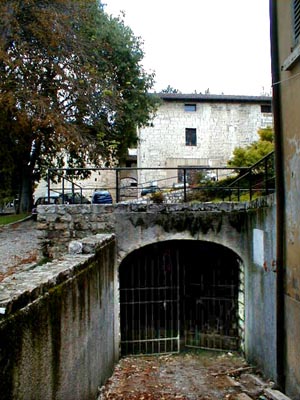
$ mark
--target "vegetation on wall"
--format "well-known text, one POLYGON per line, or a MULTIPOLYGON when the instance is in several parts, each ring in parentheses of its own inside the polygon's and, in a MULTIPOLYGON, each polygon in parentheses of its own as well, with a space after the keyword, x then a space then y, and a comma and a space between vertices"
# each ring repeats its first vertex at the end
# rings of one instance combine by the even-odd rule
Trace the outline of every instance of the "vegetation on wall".
POLYGON ((161 90, 161 93, 176 94, 182 93, 177 89, 175 88, 170 85, 169 84, 166 88, 161 90))
POLYGON ((0 23, 0 177, 1 197, 19 194, 21 211, 31 209, 32 194, 34 183, 39 181, 49 167, 83 167, 91 164, 96 166, 122 158, 126 149, 135 143, 137 127, 147 124, 156 103, 155 97, 147 94, 153 83, 153 75, 145 72, 141 64, 143 57, 142 43, 122 21, 106 14, 102 5, 96 0, 40 0, 2 0, 0 4, 1 25, 0 23))

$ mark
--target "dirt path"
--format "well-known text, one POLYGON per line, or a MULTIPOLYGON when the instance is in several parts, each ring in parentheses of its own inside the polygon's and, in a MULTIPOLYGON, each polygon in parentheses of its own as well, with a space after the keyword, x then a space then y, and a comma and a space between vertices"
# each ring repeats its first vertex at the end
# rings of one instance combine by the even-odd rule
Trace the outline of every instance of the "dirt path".
POLYGON ((98 400, 219 400, 223 399, 230 400, 268 400, 264 393, 264 388, 271 386, 260 379, 255 373, 254 369, 245 363, 243 358, 229 353, 203 352, 187 353, 178 355, 131 357, 123 358, 117 366, 113 375, 108 381, 106 385, 101 388, 98 400))
POLYGON ((36 221, 28 220, 22 222, 0 227, 0 282, 6 277, 26 267, 26 265, 34 263, 38 260, 38 239, 39 233, 36 228, 36 221))

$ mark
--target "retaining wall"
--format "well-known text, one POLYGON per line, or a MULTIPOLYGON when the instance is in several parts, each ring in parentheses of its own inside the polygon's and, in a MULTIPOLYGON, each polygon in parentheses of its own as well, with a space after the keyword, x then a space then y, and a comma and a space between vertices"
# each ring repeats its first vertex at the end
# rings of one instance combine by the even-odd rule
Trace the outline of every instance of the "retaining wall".
POLYGON ((45 400, 94 400, 97 395, 97 388, 110 376, 118 354, 113 338, 115 329, 114 291, 115 240, 113 235, 98 235, 82 240, 82 254, 68 255, 58 261, 54 261, 14 275, 0 283, 0 397, 4 400, 18 399, 45 400))
POLYGON ((266 376, 276 381, 276 256, 275 241, 276 231, 275 198, 273 194, 248 203, 235 203, 171 204, 122 204, 105 206, 101 205, 75 205, 69 206, 61 205, 45 206, 39 210, 38 224, 43 233, 43 244, 46 254, 55 255, 64 250, 71 239, 79 239, 92 233, 103 232, 115 232, 117 260, 115 274, 122 260, 135 249, 164 240, 200 240, 218 243, 231 249, 241 258, 244 268, 244 288, 240 289, 245 295, 245 351, 247 359, 259 366, 266 376))

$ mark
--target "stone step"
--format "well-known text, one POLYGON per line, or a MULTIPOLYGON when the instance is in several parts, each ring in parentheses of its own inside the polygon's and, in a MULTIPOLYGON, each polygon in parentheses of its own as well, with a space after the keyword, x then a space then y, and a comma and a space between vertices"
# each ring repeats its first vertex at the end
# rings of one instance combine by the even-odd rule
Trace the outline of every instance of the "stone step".
POLYGON ((285 395, 281 392, 277 390, 269 389, 269 388, 264 390, 265 395, 269 397, 270 399, 275 400, 292 400, 287 396, 285 395))

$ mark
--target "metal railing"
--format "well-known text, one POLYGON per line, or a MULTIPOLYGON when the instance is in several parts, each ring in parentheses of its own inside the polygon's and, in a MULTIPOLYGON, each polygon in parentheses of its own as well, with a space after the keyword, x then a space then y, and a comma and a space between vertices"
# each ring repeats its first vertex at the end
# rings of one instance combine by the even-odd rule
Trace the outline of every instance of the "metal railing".
POLYGON ((275 191, 274 152, 272 152, 250 167, 222 167, 192 166, 140 168, 136 167, 94 168, 52 168, 48 170, 48 197, 55 193, 61 197, 63 203, 67 198, 69 203, 81 203, 89 201, 93 192, 98 189, 110 191, 115 202, 161 202, 220 201, 234 201, 251 200, 255 197, 267 195, 275 191), (57 183, 52 183, 54 178, 57 183))
POLYGON ((254 194, 258 195, 258 197, 272 193, 275 191, 275 179, 274 156, 274 150, 257 162, 248 168, 248 171, 244 172, 238 177, 228 186, 229 194, 229 200, 231 200, 232 193, 236 192, 237 200, 240 201, 241 193, 247 191, 249 194, 249 200, 252 200, 254 194))

